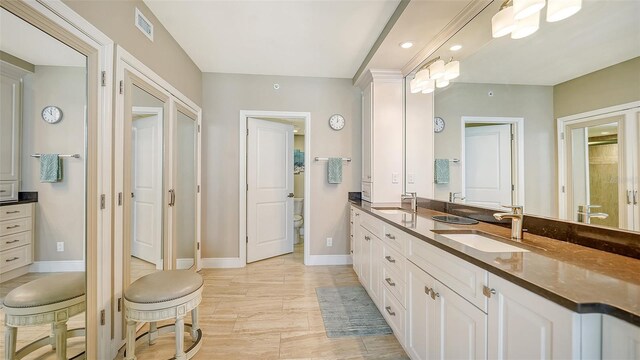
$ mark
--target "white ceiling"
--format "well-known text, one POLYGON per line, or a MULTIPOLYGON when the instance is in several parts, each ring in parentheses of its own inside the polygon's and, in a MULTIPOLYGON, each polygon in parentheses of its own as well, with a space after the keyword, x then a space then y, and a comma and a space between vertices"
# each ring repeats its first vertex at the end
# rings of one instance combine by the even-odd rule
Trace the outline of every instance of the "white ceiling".
POLYGON ((344 78, 350 78, 354 75, 396 8, 400 0, 354 1, 331 0, 285 1, 262 0, 256 1, 235 1, 143 0, 146 4, 203 72, 212 72, 344 78))
POLYGON ((444 45, 438 53, 447 59, 452 53, 447 49, 452 43, 469 44, 477 44, 466 48, 476 53, 463 55, 461 50, 461 75, 455 82, 543 85, 552 86, 612 65, 640 56, 640 0, 585 0, 581 11, 566 20, 554 23, 547 23, 542 17, 539 31, 529 37, 518 40, 512 40, 507 36, 496 39, 491 39, 490 18, 496 12, 495 8, 487 9, 465 29, 444 45))
POLYGON ((86 57, 59 41, 48 35, 5 10, 0 8, 0 50, 10 54, 34 65, 67 66, 86 66, 86 57))

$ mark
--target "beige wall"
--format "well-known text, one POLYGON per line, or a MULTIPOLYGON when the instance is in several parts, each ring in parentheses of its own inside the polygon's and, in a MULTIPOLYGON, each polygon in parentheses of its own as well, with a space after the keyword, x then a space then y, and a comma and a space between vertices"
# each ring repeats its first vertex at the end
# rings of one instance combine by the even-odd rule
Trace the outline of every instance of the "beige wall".
POLYGON ((635 58, 591 73, 554 86, 554 115, 556 119, 562 117, 640 100, 640 57, 635 58))
MULTIPOLYGON (((294 198, 304 198, 304 178, 305 172, 300 172, 302 173, 294 174, 294 198)), ((294 149, 304 151, 304 143, 305 139, 304 135, 294 135, 294 149)), ((307 165, 305 163, 305 168, 307 165)))
POLYGON ((116 1, 94 0, 63 0, 65 4, 71 8, 111 38, 114 42, 122 47, 167 81, 197 104, 202 105, 202 73, 199 69, 144 3, 138 0, 120 0, 116 1), (136 6, 154 26, 154 40, 152 43, 134 24, 134 17, 136 6))
MULTIPOLYGON (((343 181, 340 185, 331 185, 326 183, 326 162, 312 162, 306 165, 307 177, 311 168, 311 220, 305 219, 305 226, 311 225, 310 248, 311 254, 349 254, 347 197, 349 191, 359 191, 361 172, 361 100, 360 91, 351 85, 351 79, 338 79, 205 73, 203 77, 203 95, 204 99, 202 143, 203 163, 203 258, 228 257, 238 257, 239 199, 239 110, 295 111, 311 113, 311 150, 310 156, 337 156, 352 157, 353 161, 345 165, 343 181), (340 131, 330 130, 328 120, 333 113, 341 113, 346 119, 346 127, 340 131), (333 247, 325 247, 325 237, 333 237, 333 247), (273 83, 280 83, 280 90, 273 90, 273 83)), ((307 198, 304 206, 308 206, 307 198)))
POLYGON ((35 66, 35 73, 24 76, 24 107, 22 131, 22 164, 21 191, 38 191, 39 200, 36 205, 35 226, 35 261, 60 260, 82 260, 84 256, 84 219, 85 215, 84 154, 84 145, 86 89, 86 68, 47 66, 35 66), (81 154, 81 159, 63 158, 63 181, 56 183, 39 183, 40 161, 29 156, 35 153, 81 154), (48 105, 59 106, 63 112, 63 119, 58 124, 49 124, 41 119, 41 110, 48 105), (65 252, 56 252, 56 242, 65 242, 65 252))
MULTIPOLYGON (((524 117, 525 209, 527 213, 545 216, 557 216, 556 180, 557 174, 556 165, 555 122, 553 116, 553 87, 536 86, 456 83, 443 91, 439 91, 435 97, 435 115, 443 118, 446 122, 445 130, 441 133, 435 134, 435 158, 461 159, 461 116, 498 117, 524 117), (493 96, 488 96, 488 91, 493 91, 493 96)), ((461 192, 461 164, 451 164, 450 184, 435 184, 435 199, 448 201, 448 192, 461 192)))

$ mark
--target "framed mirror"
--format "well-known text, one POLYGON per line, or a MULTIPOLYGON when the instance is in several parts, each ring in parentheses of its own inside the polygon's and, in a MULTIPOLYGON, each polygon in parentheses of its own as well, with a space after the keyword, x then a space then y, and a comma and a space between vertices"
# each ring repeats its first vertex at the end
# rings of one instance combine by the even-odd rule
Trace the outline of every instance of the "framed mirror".
MULTIPOLYGON (((628 0, 616 1, 583 1, 581 9, 571 17, 555 22, 546 21, 547 8, 542 10, 537 31, 523 38, 513 39, 509 36, 492 38, 492 19, 503 4, 494 1, 406 77, 406 127, 405 152, 407 190, 411 189, 411 172, 433 172, 436 167, 432 160, 448 164, 445 176, 439 182, 435 173, 423 193, 434 192, 431 198, 495 209, 507 204, 523 205, 527 214, 640 231, 640 208, 636 194, 640 187, 639 175, 640 67, 640 2, 628 0), (429 93, 412 93, 411 83, 417 72, 438 59, 446 63, 458 61, 458 76, 429 93), (433 134, 433 158, 411 128, 416 127, 414 118, 431 125, 434 117, 442 118, 446 124, 442 132, 433 134), (420 99, 433 96, 433 111, 426 105, 420 106, 420 99), (424 157, 410 155, 424 152, 424 157)), ((424 138, 432 134, 425 124, 424 138)))

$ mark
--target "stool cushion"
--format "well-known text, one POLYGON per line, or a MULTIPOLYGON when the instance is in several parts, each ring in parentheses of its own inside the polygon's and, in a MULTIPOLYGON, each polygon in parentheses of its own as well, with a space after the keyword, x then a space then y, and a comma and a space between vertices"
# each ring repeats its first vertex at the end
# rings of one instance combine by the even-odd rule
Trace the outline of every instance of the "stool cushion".
POLYGON ((202 287, 204 282, 201 275, 190 270, 168 270, 153 273, 142 277, 131 284, 125 292, 124 296, 126 300, 136 303, 156 303, 174 300, 188 295, 196 291, 202 287))
POLYGON ((85 295, 85 274, 82 272, 70 272, 68 273, 56 274, 37 279, 16 288, 9 293, 5 298, 3 302, 4 306, 11 308, 24 308, 35 307, 53 304, 73 299, 74 298, 85 295))

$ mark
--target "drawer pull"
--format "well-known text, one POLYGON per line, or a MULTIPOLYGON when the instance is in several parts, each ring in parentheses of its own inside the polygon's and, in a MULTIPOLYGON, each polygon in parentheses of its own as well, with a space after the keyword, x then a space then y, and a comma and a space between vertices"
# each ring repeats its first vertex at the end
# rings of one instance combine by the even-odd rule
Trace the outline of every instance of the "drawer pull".
POLYGON ((426 286, 425 287, 425 292, 427 295, 431 295, 430 294, 432 290, 432 289, 426 286))
POLYGON ((0 193, 5 193, 8 191, 6 190, 0 190, 0 193))
POLYGON ((391 278, 385 278, 385 280, 390 286, 394 286, 396 285, 392 280, 391 278))
POLYGON ((370 241, 370 237, 368 236, 366 236, 364 237, 366 241, 370 241))
POLYGON ((7 226, 6 228, 7 230, 11 229, 18 228, 21 226, 19 225, 15 225, 11 226, 7 226))
POLYGON ((13 257, 13 258, 5 260, 7 262, 11 262, 19 259, 19 257, 13 257))
POLYGON ((20 241, 20 239, 17 239, 13 240, 4 242, 7 244, 10 244, 15 243, 20 241))
POLYGON ((394 263, 397 261, 390 256, 385 256, 385 258, 388 262, 393 263, 394 263))
POLYGON ((355 216, 360 216, 360 213, 355 213, 355 216))
POLYGON ((13 214, 20 213, 20 212, 19 210, 15 210, 13 211, 7 211, 6 214, 13 214))
POLYGON ((431 293, 431 297, 434 301, 435 299, 440 297, 439 293, 436 292, 432 290, 431 293))
POLYGON ((385 309, 389 315, 394 316, 395 316, 395 312, 392 312, 391 310, 391 306, 386 306, 385 309))
POLYGON ((396 238, 395 236, 389 233, 385 234, 386 237, 392 240, 395 240, 396 238))

